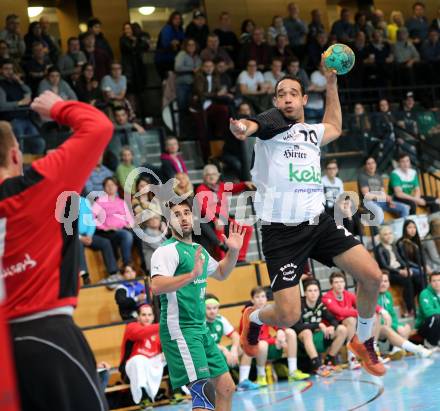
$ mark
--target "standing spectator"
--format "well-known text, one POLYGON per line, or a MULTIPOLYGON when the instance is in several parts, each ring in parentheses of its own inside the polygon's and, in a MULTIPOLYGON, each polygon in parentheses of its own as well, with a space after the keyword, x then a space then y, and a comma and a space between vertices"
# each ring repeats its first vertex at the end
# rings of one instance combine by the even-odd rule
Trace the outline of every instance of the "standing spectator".
POLYGON ((77 100, 77 96, 66 81, 61 78, 61 74, 58 68, 53 66, 48 69, 47 73, 46 78, 41 81, 38 88, 38 95, 39 95, 48 90, 52 91, 59 96, 64 100, 77 100))
POLYGON ((311 21, 308 26, 308 42, 310 45, 310 42, 314 40, 319 33, 321 33, 325 32, 325 28, 322 22, 322 18, 321 11, 318 9, 313 9, 311 12, 311 21))
POLYGON ((309 41, 307 48, 307 56, 308 54, 307 69, 309 71, 313 71, 318 67, 321 62, 322 57, 322 53, 327 49, 328 45, 328 37, 327 33, 323 31, 316 34, 316 36, 309 41))
POLYGON ((158 73, 162 80, 167 77, 168 71, 172 71, 174 67, 174 61, 184 39, 185 35, 183 29, 183 20, 180 12, 174 11, 170 16, 165 26, 161 29, 157 43, 155 55, 155 63, 158 73))
POLYGON ((186 39, 183 43, 182 50, 176 55, 174 70, 176 74, 176 95, 179 109, 182 113, 187 110, 189 106, 192 94, 194 75, 201 66, 202 62, 197 52, 197 45, 194 39, 186 39))
POLYGON ((234 63, 227 52, 223 49, 219 47, 219 37, 215 34, 210 34, 207 38, 207 44, 205 50, 204 48, 200 54, 201 61, 209 60, 214 61, 221 59, 227 63, 228 69, 234 69, 234 63))
POLYGON ((284 20, 284 25, 286 29, 289 40, 289 43, 292 48, 294 53, 297 57, 301 59, 304 57, 306 40, 307 40, 307 27, 304 21, 300 19, 299 14, 299 6, 295 3, 288 3, 288 16, 284 20))
POLYGON ((271 49, 269 45, 264 42, 264 30, 261 28, 255 28, 252 34, 252 38, 250 42, 243 45, 241 50, 240 57, 240 67, 245 67, 247 62, 250 60, 254 60, 257 62, 258 70, 264 71, 269 67, 271 59, 271 49))
POLYGON ((327 81, 324 75, 324 69, 322 65, 319 65, 317 69, 311 74, 310 81, 310 85, 306 91, 308 96, 308 100, 306 105, 304 109, 305 119, 310 123, 317 123, 321 122, 324 112, 324 101, 323 94, 326 89, 327 81))
POLYGON ((355 59, 356 63, 351 71, 348 76, 351 87, 356 88, 362 88, 364 84, 364 79, 368 77, 369 72, 368 66, 365 64, 369 56, 369 51, 367 47, 366 34, 362 31, 356 32, 354 44, 352 46, 353 51, 355 55, 355 59))
POLYGON ((5 29, 0 32, 0 39, 6 41, 8 45, 11 59, 13 59, 17 64, 21 59, 25 53, 26 46, 24 42, 20 33, 20 20, 18 16, 14 14, 9 14, 11 15, 7 15, 5 22, 5 29))
POLYGON ((162 172, 165 182, 172 178, 178 173, 182 172, 187 173, 188 171, 183 158, 181 154, 179 154, 179 143, 176 137, 172 136, 168 136, 165 141, 165 152, 161 154, 160 158, 162 165, 162 172))
POLYGON ((269 94, 274 94, 275 90, 275 87, 278 81, 282 79, 285 75, 286 74, 282 71, 283 61, 280 59, 276 58, 272 60, 271 66, 271 70, 264 73, 264 79, 265 83, 269 85, 268 90, 269 94))
POLYGON ((96 234, 101 237, 108 238, 112 243, 114 248, 120 247, 122 261, 124 266, 131 264, 131 252, 133 241, 133 235, 130 229, 133 224, 133 218, 131 212, 128 208, 127 204, 122 199, 117 196, 117 192, 118 188, 117 181, 114 177, 108 177, 103 181, 103 186, 105 194, 97 199, 93 206, 93 212, 95 216, 97 224, 97 230, 96 234))
POLYGON ((377 86, 385 86, 387 83, 387 79, 390 79, 392 71, 391 63, 393 62, 394 58, 391 47, 384 39, 382 31, 376 29, 373 33, 371 42, 366 50, 368 58, 363 62, 369 64, 369 70, 372 75, 371 80, 374 81, 377 86))
POLYGON ((288 61, 297 57, 293 55, 293 52, 289 46, 288 39, 287 35, 280 34, 276 35, 275 44, 272 48, 272 58, 278 58, 282 59, 283 67, 286 67, 288 61))
POLYGON ((101 82, 101 89, 103 93, 105 100, 113 107, 117 106, 121 106, 128 107, 128 101, 126 100, 127 84, 127 80, 126 76, 122 74, 122 67, 120 63, 115 62, 111 64, 111 71, 109 75, 104 76, 101 82))
POLYGON ((103 96, 99 84, 98 80, 94 77, 94 69, 93 65, 89 64, 84 64, 82 67, 82 72, 75 88, 76 93, 78 97, 78 100, 99 107, 103 102, 103 96))
POLYGON ((405 26, 403 15, 401 11, 392 11, 390 15, 390 24, 388 24, 387 28, 388 38, 387 38, 390 43, 394 44, 397 40, 397 31, 405 26))
POLYGON ((397 31, 397 40, 393 48, 393 53, 395 61, 397 65, 398 85, 410 85, 414 84, 415 76, 415 71, 414 67, 420 60, 420 56, 418 51, 409 39, 408 31, 404 26, 397 31))
POLYGON ((70 37, 67 42, 67 53, 61 56, 58 61, 58 66, 62 75, 63 79, 67 79, 73 74, 74 74, 78 67, 82 68, 82 66, 88 61, 85 55, 80 49, 80 40, 76 37, 70 37))
POLYGON ((254 21, 250 19, 247 19, 242 22, 241 27, 241 33, 239 39, 239 43, 243 45, 244 44, 246 44, 250 42, 252 38, 252 34, 256 26, 254 21))
POLYGON ((136 277, 136 272, 131 266, 127 265, 122 270, 123 281, 117 286, 115 294, 115 299, 118 306, 119 312, 122 320, 127 320, 138 317, 138 309, 143 305, 147 303, 147 299, 145 285, 139 281, 134 281, 136 277))
MULTIPOLYGON (((136 168, 133 162, 133 152, 129 146, 125 146, 121 148, 120 159, 121 161, 116 169, 115 173, 115 177, 118 182, 120 187, 125 191, 125 185, 129 174, 136 168)), ((134 183, 132 188, 127 191, 133 194, 136 192, 134 183)))
POLYGON ((204 13, 198 9, 193 12, 193 18, 186 28, 185 35, 186 38, 190 38, 195 40, 198 45, 199 49, 201 50, 206 47, 207 41, 208 36, 210 31, 208 26, 206 23, 206 17, 204 13))
POLYGON ((337 41, 342 43, 349 44, 353 42, 355 37, 355 29, 354 25, 350 21, 351 15, 349 9, 345 8, 342 8, 340 14, 340 19, 334 22, 331 29, 331 34, 336 36, 337 41))
POLYGON ((85 185, 85 194, 87 195, 93 191, 97 192, 102 191, 104 181, 108 178, 113 176, 113 174, 107 167, 102 164, 102 156, 101 156, 95 168, 87 181, 85 185))
POLYGON ((219 38, 220 46, 228 52, 233 61, 236 59, 239 45, 238 39, 231 27, 231 18, 229 12, 222 12, 219 17, 219 28, 215 29, 214 32, 219 38))
POLYGON ((40 81, 44 78, 47 73, 48 68, 52 65, 49 58, 45 52, 44 44, 40 42, 35 42, 32 46, 32 55, 31 59, 24 64, 24 70, 27 76, 27 83, 30 87, 33 95, 36 95, 40 81))
POLYGON ((416 329, 418 329, 418 333, 425 339, 425 346, 434 347, 438 345, 440 341, 440 272, 433 272, 430 277, 429 286, 422 291, 419 297, 419 308, 416 320, 416 329))
POLYGON ((414 314, 414 285, 411 276, 411 272, 405 260, 403 259, 394 243, 394 236, 390 226, 385 225, 380 228, 379 235, 380 243, 375 247, 374 252, 375 257, 381 269, 386 270, 389 274, 389 279, 391 284, 399 286, 403 288, 403 299, 405 303, 406 312, 404 313, 406 316, 414 314))
POLYGON ((438 74, 440 70, 440 31, 436 29, 431 28, 428 34, 428 38, 423 42, 421 49, 421 55, 422 59, 427 67, 429 76, 428 80, 430 84, 434 84, 437 82, 438 74))
POLYGON ((109 74, 110 70, 111 58, 106 52, 101 49, 96 47, 95 41, 95 35, 91 32, 89 32, 84 34, 82 38, 83 50, 89 64, 93 65, 95 76, 99 82, 105 76, 109 74))
POLYGON ((274 16, 272 19, 272 23, 267 32, 267 41, 270 46, 275 46, 276 44, 276 40, 279 35, 282 35, 287 37, 287 31, 284 25, 284 21, 282 17, 280 16, 274 16))
POLYGON ((28 28, 28 32, 25 34, 24 38, 25 46, 26 44, 25 58, 30 58, 32 51, 32 45, 37 42, 43 43, 45 53, 50 59, 49 52, 49 46, 47 42, 43 39, 41 27, 39 22, 31 22, 28 28))
POLYGON ((381 31, 383 38, 386 39, 388 38, 387 26, 387 22, 386 22, 384 13, 381 9, 376 9, 374 12, 372 22, 375 29, 381 31))
POLYGON ((59 55, 59 46, 56 39, 51 35, 49 31, 50 27, 50 23, 49 19, 45 16, 41 16, 39 20, 40 25, 43 39, 48 45, 49 51, 49 56, 52 62, 56 65, 59 55))
POLYGON ((367 16, 365 12, 357 12, 355 16, 355 22, 354 27, 355 33, 357 33, 361 31, 364 32, 367 39, 370 40, 374 29, 373 25, 368 21, 367 20, 367 16))
POLYGON ((289 75, 299 78, 303 86, 306 90, 309 88, 310 84, 310 80, 308 76, 306 71, 302 68, 300 67, 300 63, 298 58, 294 56, 295 57, 293 57, 287 61, 286 68, 286 74, 289 75))
POLYGON ((438 7, 437 12, 437 17, 433 19, 432 23, 431 24, 431 28, 432 28, 438 31, 440 35, 440 7, 438 7))
POLYGON ((423 248, 427 266, 431 267, 431 271, 440 272, 440 219, 437 217, 431 219, 429 227, 429 232, 425 238, 423 242, 423 248))
POLYGON ((406 26, 409 32, 409 35, 413 42, 416 47, 419 48, 424 40, 427 38, 429 26, 428 20, 425 16, 425 5, 420 2, 415 2, 412 7, 413 15, 406 22, 406 26))
MULTIPOLYGON (((109 43, 105 37, 102 31, 102 23, 99 19, 91 17, 87 23, 88 29, 88 33, 93 33, 95 40, 95 48, 98 49, 107 54, 109 61, 112 61, 114 57, 112 49, 109 43)), ((84 38, 88 34, 84 34, 84 38)))

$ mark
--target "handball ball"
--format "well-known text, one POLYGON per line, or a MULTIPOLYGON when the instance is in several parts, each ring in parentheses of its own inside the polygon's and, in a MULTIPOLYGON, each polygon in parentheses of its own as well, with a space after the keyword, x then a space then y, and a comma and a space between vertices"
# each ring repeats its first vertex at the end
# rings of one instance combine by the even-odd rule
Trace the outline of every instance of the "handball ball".
POLYGON ((324 64, 327 69, 334 69, 338 75, 343 75, 349 72, 353 68, 355 61, 355 55, 352 49, 344 44, 338 43, 329 47, 324 53, 324 64))

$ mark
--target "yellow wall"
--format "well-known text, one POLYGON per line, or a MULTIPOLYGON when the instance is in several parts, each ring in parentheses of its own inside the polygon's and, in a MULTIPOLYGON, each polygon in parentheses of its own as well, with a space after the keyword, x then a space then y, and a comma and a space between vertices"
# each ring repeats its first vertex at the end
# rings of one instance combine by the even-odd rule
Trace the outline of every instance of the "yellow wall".
POLYGON ((60 3, 56 10, 56 14, 58 22, 62 49, 65 53, 67 50, 67 41, 69 37, 77 37, 79 33, 79 21, 77 13, 77 9, 74 2, 60 2, 60 3))
POLYGON ((27 13, 28 1, 26 0, 0 0, 0 29, 3 30, 4 28, 4 24, 6 16, 10 14, 15 14, 20 17, 21 25, 21 33, 23 37, 27 32, 28 28, 29 20, 27 13))

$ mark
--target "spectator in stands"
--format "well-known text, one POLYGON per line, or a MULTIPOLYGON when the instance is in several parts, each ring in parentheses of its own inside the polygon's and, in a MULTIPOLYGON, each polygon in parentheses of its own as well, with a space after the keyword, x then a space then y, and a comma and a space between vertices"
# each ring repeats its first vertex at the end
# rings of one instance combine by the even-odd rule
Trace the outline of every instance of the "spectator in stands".
POLYGON ((325 365, 335 366, 339 364, 338 354, 347 339, 347 328, 336 319, 322 302, 319 282, 314 279, 304 281, 304 296, 301 301, 301 320, 292 327, 298 336, 299 340, 303 345, 310 362, 311 373, 326 377, 331 374, 331 370, 325 365), (323 365, 321 355, 329 349, 323 365))
POLYGON ((300 63, 298 58, 294 56, 295 57, 293 57, 287 61, 286 68, 286 74, 289 75, 299 78, 302 84, 306 90, 309 88, 310 84, 310 80, 308 76, 306 71, 302 68, 300 67, 300 63))
POLYGON ((324 31, 316 34, 316 36, 309 41, 307 48, 307 53, 308 57, 307 68, 308 71, 313 71, 318 67, 321 62, 322 57, 322 53, 326 50, 329 44, 328 41, 328 34, 324 31))
POLYGON ((8 43, 4 40, 0 40, 0 62, 4 60, 10 60, 12 61, 10 56, 8 43))
POLYGON ((159 324, 154 322, 154 315, 152 307, 144 303, 139 309, 139 313, 137 322, 132 322, 127 324, 124 334, 121 349, 121 359, 119 370, 124 379, 128 378, 133 401, 138 405, 142 400, 142 408, 150 407, 151 403, 148 399, 154 400, 159 390, 165 365, 163 359, 159 336, 159 324))
POLYGON ((174 136, 168 136, 166 139, 164 144, 165 148, 165 152, 161 154, 160 158, 162 165, 162 173, 165 180, 166 181, 174 177, 177 173, 182 172, 187 173, 188 171, 184 161, 183 157, 179 152, 179 143, 178 139, 174 136))
POLYGON ((247 64, 247 69, 241 72, 237 80, 239 90, 245 101, 251 105, 256 113, 259 113, 266 110, 271 107, 272 102, 269 93, 268 95, 269 88, 265 83, 263 74, 257 69, 257 64, 256 60, 249 60, 247 64))
POLYGON ((282 34, 278 34, 275 40, 275 44, 272 48, 272 57, 281 59, 283 63, 283 67, 286 67, 288 61, 296 57, 294 56, 292 51, 289 45, 287 36, 282 34))
POLYGON ((103 104, 103 96, 98 81, 94 75, 94 69, 93 65, 87 63, 82 66, 82 72, 76 85, 75 90, 79 100, 80 101, 93 105, 98 107, 103 104))
MULTIPOLYGON (((136 168, 132 161, 134 157, 133 152, 129 146, 125 146, 121 148, 120 159, 121 161, 116 169, 115 177, 118 182, 120 187, 125 190, 125 185, 129 174, 136 168)), ((135 193, 135 183, 132 187, 128 192, 135 193)))
POLYGON ((363 104, 357 102, 354 107, 354 111, 353 115, 349 119, 349 132, 354 136, 363 137, 367 137, 371 130, 371 125, 368 114, 366 112, 363 104))
POLYGON ((165 26, 161 29, 157 43, 155 55, 155 63, 158 73, 162 80, 166 78, 169 71, 173 71, 175 58, 185 37, 183 29, 183 20, 180 12, 175 11, 171 13, 165 26))
POLYGON ((18 16, 14 14, 6 15, 5 24, 5 29, 0 32, 0 39, 6 41, 8 45, 11 59, 13 59, 15 63, 19 63, 20 59, 24 56, 26 47, 20 32, 20 20, 18 16))
POLYGON ((411 168, 411 163, 410 156, 403 152, 399 157, 398 164, 400 165, 390 173, 389 194, 393 196, 394 199, 410 206, 410 214, 416 214, 416 210, 417 206, 424 207, 426 206, 430 208, 431 212, 439 211, 440 200, 434 197, 421 195, 417 170, 411 168))
POLYGON ((45 149, 45 140, 39 136, 39 132, 35 126, 30 120, 26 111, 14 111, 29 105, 31 101, 31 90, 14 72, 12 60, 4 60, 0 62, 0 110, 5 111, 0 118, 10 122, 15 135, 20 139, 26 139, 25 150, 35 154, 43 154, 45 149))
POLYGON ((93 211, 97 224, 97 230, 96 234, 102 237, 110 239, 114 248, 119 247, 120 249, 123 265, 130 265, 132 260, 131 254, 131 250, 133 242, 133 235, 131 231, 133 224, 133 217, 124 200, 118 197, 117 192, 118 188, 117 181, 114 177, 106 177, 103 183, 104 194, 97 199, 93 206, 93 211))
POLYGON ((440 70, 440 31, 431 27, 428 34, 428 38, 422 42, 421 51, 422 60, 427 63, 428 73, 428 81, 432 84, 436 83, 438 74, 440 70))
POLYGON ((157 198, 156 199, 152 190, 152 179, 148 176, 144 175, 140 175, 136 182, 136 195, 132 197, 132 202, 131 204, 137 227, 138 225, 142 229, 146 229, 147 225, 144 223, 148 220, 143 216, 145 215, 150 217, 151 213, 145 210, 152 210, 155 214, 161 215, 161 211, 160 203, 157 198))
POLYGON ((369 66, 369 71, 371 74, 371 79, 378 88, 387 84, 387 80, 391 78, 392 68, 391 64, 394 60, 390 44, 384 41, 383 32, 377 29, 373 32, 371 43, 367 46, 366 51, 368 58, 363 62, 369 66))
POLYGON ((373 120, 373 135, 380 140, 381 156, 379 161, 383 161, 393 153, 396 147, 396 137, 394 125, 396 122, 395 114, 391 112, 390 105, 387 99, 380 99, 378 105, 378 111, 374 113, 373 120))
POLYGON ((430 267, 432 271, 440 272, 440 220, 437 216, 431 219, 429 232, 425 238, 423 242, 423 246, 424 254, 426 260, 426 264, 430 267))
POLYGON ((275 91, 275 87, 278 81, 282 79, 285 75, 285 74, 282 70, 283 63, 282 59, 274 58, 272 61, 271 66, 271 70, 264 73, 264 80, 265 82, 268 86, 268 92, 273 95, 275 91))
POLYGON ((354 41, 355 35, 355 29, 354 25, 350 21, 351 15, 349 9, 345 8, 342 8, 340 14, 340 19, 334 22, 331 29, 331 34, 336 36, 337 41, 348 44, 354 41))
POLYGON ((414 66, 420 61, 420 55, 415 47, 409 39, 409 35, 406 27, 402 27, 397 32, 397 40, 393 48, 393 53, 397 66, 398 84, 405 85, 409 85, 414 84, 415 76, 414 66))
POLYGON ((26 46, 25 57, 30 58, 32 51, 32 46, 35 42, 39 42, 43 44, 45 54, 49 57, 49 46, 42 36, 42 32, 40 24, 38 21, 30 23, 28 30, 24 37, 24 41, 26 46))
POLYGON ((189 106, 192 94, 194 75, 201 66, 202 62, 197 52, 197 45, 194 39, 185 39, 183 43, 182 49, 177 55, 175 61, 174 70, 176 74, 176 94, 178 105, 180 111, 186 111, 189 106))
POLYGON ((405 129, 410 133, 414 134, 418 134, 417 119, 417 110, 414 98, 414 94, 411 91, 407 93, 405 98, 402 102, 402 111, 397 114, 397 122, 398 126, 405 129))
POLYGON ((101 81, 104 76, 108 75, 110 71, 111 59, 107 52, 104 51, 96 46, 96 40, 95 35, 91 32, 87 32, 82 38, 83 50, 89 64, 93 65, 94 69, 94 73, 98 81, 101 81))
POLYGON ((380 243, 375 247, 374 251, 375 257, 381 269, 386 270, 389 276, 389 279, 392 285, 396 285, 403 288, 402 296, 405 303, 406 312, 402 313, 405 316, 414 315, 414 286, 411 276, 411 272, 406 262, 402 257, 394 243, 394 236, 390 226, 384 225, 379 229, 379 235, 380 243))
POLYGON ((174 176, 177 181, 177 183, 174 187, 174 192, 180 196, 189 196, 193 197, 194 195, 194 188, 191 182, 187 173, 183 172, 179 172, 174 176))
POLYGON ((111 74, 104 76, 101 82, 101 89, 103 93, 106 100, 113 106, 126 106, 127 104, 126 98, 127 86, 127 80, 126 76, 122 74, 122 68, 121 64, 115 62, 111 64, 111 74))
POLYGON ((426 285, 426 275, 430 273, 430 268, 426 266, 425 259, 423 253, 423 249, 415 221, 407 219, 404 223, 402 237, 396 242, 397 249, 401 257, 405 262, 407 266, 410 270, 411 278, 413 282, 415 296, 418 296, 422 290, 426 285))
POLYGON ((105 53, 106 53, 110 61, 113 60, 113 51, 109 43, 105 37, 102 31, 102 23, 99 19, 91 17, 87 23, 88 29, 87 33, 82 35, 82 39, 85 39, 88 33, 93 34, 95 39, 95 47, 105 53))
POLYGON ((308 96, 308 100, 304 110, 305 117, 308 123, 317 123, 321 122, 324 112, 324 101, 323 94, 326 89, 327 81, 324 75, 324 67, 320 64, 317 69, 311 74, 310 81, 310 85, 306 91, 308 96))
POLYGON ((377 223, 382 224, 384 220, 384 215, 381 210, 389 212, 399 218, 405 218, 409 215, 410 209, 408 205, 398 201, 394 201, 392 197, 385 192, 383 177, 377 172, 377 164, 375 158, 371 156, 367 156, 364 160, 364 166, 358 177, 358 186, 365 205, 368 209, 374 213, 377 223))
POLYGON ((210 297, 205 300, 206 314, 206 324, 208 328, 208 331, 211 336, 224 356, 229 367, 236 367, 239 363, 240 337, 238 333, 227 319, 219 313, 220 302, 216 298, 210 297), (224 335, 230 339, 232 343, 228 348, 220 343, 224 335))
POLYGON ((207 39, 210 32, 209 28, 206 22, 206 17, 204 13, 198 9, 193 12, 193 18, 191 22, 187 25, 185 33, 185 38, 190 38, 195 40, 200 50, 204 49, 207 44, 207 39))
POLYGON ((242 22, 241 27, 241 33, 239 39, 239 43, 243 45, 248 43, 251 42, 252 36, 252 34, 256 26, 254 21, 250 19, 247 19, 242 22))
POLYGON ((387 40, 391 43, 394 44, 397 40, 397 31, 405 26, 403 15, 401 11, 392 11, 390 15, 390 24, 388 24, 387 29, 388 36, 387 40))
POLYGON ((416 324, 415 326, 418 331, 418 334, 422 336, 425 340, 425 345, 429 348, 437 346, 440 342, 440 272, 433 272, 430 277, 429 286, 422 291, 419 297, 419 308, 416 320, 416 324))
POLYGON ((221 59, 217 59, 215 62, 215 70, 220 78, 220 82, 221 86, 226 92, 232 96, 234 95, 235 91, 235 86, 233 82, 231 74, 226 62, 225 61, 221 59))
POLYGON ((147 272, 151 274, 151 258, 154 252, 160 245, 164 241, 166 232, 166 224, 162 222, 160 211, 160 209, 155 203, 150 204, 149 208, 143 212, 142 217, 143 222, 140 224, 144 235, 142 239, 142 251, 147 272))
POLYGON ((102 155, 99 160, 97 165, 87 181, 85 187, 85 193, 87 195, 93 191, 101 192, 103 188, 103 184, 106 179, 113 176, 113 174, 107 167, 102 164, 102 155))
POLYGON ((47 71, 46 79, 45 77, 40 83, 38 89, 38 95, 39 95, 48 90, 49 90, 61 97, 64 100, 77 100, 77 96, 66 81, 61 78, 61 74, 59 70, 56 66, 51 66, 47 71))
POLYGON ((57 63, 59 55, 59 46, 56 39, 51 35, 49 30, 50 28, 50 23, 49 19, 45 16, 40 16, 39 23, 41 28, 42 36, 43 40, 48 44, 49 52, 49 56, 52 62, 55 64, 57 63))
POLYGON ((136 122, 132 121, 129 121, 129 117, 127 109, 123 107, 117 107, 113 110, 113 114, 116 127, 115 126, 116 131, 123 130, 130 131, 134 131, 140 133, 145 133, 145 129, 140 125, 136 122))
POLYGON ((115 294, 115 299, 118 306, 120 315, 123 321, 138 317, 138 308, 148 302, 147 299, 145 285, 139 281, 134 281, 136 278, 136 272, 129 264, 122 269, 123 281, 117 286, 115 294))
POLYGON ((286 36, 288 45, 287 31, 284 25, 283 17, 279 16, 274 16, 272 19, 272 23, 267 32, 267 41, 270 46, 275 46, 276 44, 276 40, 279 35, 286 36))
POLYGON ((440 7, 438 7, 437 12, 437 17, 434 18, 432 22, 430 27, 436 29, 439 33, 440 35, 440 7))
POLYGON ((27 61, 24 65, 24 70, 27 76, 27 83, 30 87, 34 96, 37 94, 38 87, 40 82, 46 75, 49 68, 52 64, 50 60, 45 51, 43 43, 39 42, 35 42, 32 46, 32 55, 31 59, 27 61))
POLYGON ((304 21, 300 19, 299 14, 299 6, 295 3, 289 3, 287 7, 288 7, 288 16, 284 20, 284 25, 286 29, 289 40, 289 43, 292 48, 294 53, 298 58, 302 59, 304 55, 305 51, 305 47, 307 38, 307 26, 304 21))
POLYGON ((239 45, 238 39, 231 26, 231 18, 229 12, 222 12, 219 17, 219 27, 213 31, 218 36, 219 40, 220 46, 229 53, 230 57, 234 60, 236 59, 239 45))
POLYGON ((240 67, 244 68, 249 60, 255 60, 257 63, 258 70, 264 70, 268 68, 270 64, 271 58, 271 48, 268 44, 264 42, 264 29, 258 27, 253 30, 252 34, 252 38, 250 42, 243 45, 240 54, 240 67))
POLYGON ((78 220, 78 230, 80 251, 79 252, 79 263, 80 275, 82 278, 84 284, 90 284, 89 271, 85 256, 85 247, 89 248, 95 251, 100 251, 102 255, 107 272, 111 281, 120 279, 119 271, 110 240, 96 235, 96 223, 94 219, 91 205, 89 200, 83 196, 80 197, 78 220))
POLYGON ((428 34, 429 24, 428 20, 425 16, 425 5, 420 2, 415 2, 412 7, 413 15, 406 22, 406 26, 409 32, 409 35, 413 42, 418 49, 422 43, 426 38, 428 34))
MULTIPOLYGON (((362 31, 356 32, 354 44, 352 46, 353 51, 355 55, 355 59, 356 63, 350 73, 348 78, 350 83, 351 87, 356 88, 362 88, 364 84, 364 80, 369 77, 369 67, 366 63, 369 57, 369 51, 367 47, 366 34, 362 31)), ((316 61, 318 56, 316 54, 316 61)))
POLYGON ((77 69, 78 67, 82 67, 87 61, 85 54, 80 50, 80 40, 76 37, 70 37, 67 42, 68 49, 67 53, 61 56, 58 61, 58 66, 60 70, 61 74, 64 79, 68 79, 77 69))
POLYGON ((364 32, 365 35, 368 40, 371 39, 372 34, 374 30, 374 28, 370 21, 367 20, 367 14, 364 12, 357 12, 355 15, 355 21, 354 28, 355 34, 361 31, 364 32))
POLYGON ((424 111, 420 112, 417 116, 417 125, 420 135, 424 138, 430 138, 430 137, 435 139, 440 133, 440 123, 438 115, 437 110, 424 111))
POLYGON ((308 26, 308 43, 313 42, 316 37, 319 34, 317 33, 321 33, 325 32, 325 28, 322 22, 322 18, 321 11, 318 9, 313 9, 311 12, 311 21, 308 26))
POLYGON ((221 59, 227 63, 228 69, 234 69, 234 63, 229 55, 226 50, 222 49, 219 45, 219 37, 215 34, 210 34, 207 38, 207 43, 206 48, 204 48, 200 54, 200 58, 204 61, 208 60, 212 61, 216 61, 217 59, 221 59))

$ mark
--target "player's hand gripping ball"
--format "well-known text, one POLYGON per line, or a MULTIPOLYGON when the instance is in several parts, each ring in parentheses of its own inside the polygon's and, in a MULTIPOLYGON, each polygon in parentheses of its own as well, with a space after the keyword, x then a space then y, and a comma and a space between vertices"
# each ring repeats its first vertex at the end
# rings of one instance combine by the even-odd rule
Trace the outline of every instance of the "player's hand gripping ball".
POLYGON ((353 67, 355 63, 355 55, 352 49, 344 44, 338 43, 331 46, 324 52, 323 57, 324 64, 327 69, 331 70, 335 70, 338 75, 343 75, 348 73, 353 67))

